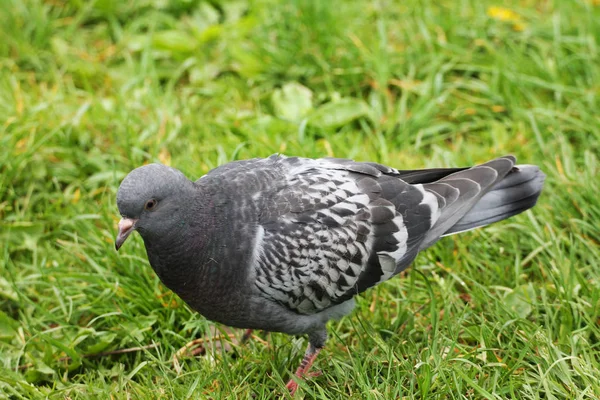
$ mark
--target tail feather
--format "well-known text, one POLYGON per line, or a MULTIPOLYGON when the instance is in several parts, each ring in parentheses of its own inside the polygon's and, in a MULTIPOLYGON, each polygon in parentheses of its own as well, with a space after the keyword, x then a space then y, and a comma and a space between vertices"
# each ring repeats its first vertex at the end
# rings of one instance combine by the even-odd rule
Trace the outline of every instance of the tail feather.
POLYGON ((440 214, 419 248, 423 249, 430 246, 437 241, 440 237, 484 226, 520 213, 534 206, 541 192, 545 175, 536 166, 526 165, 515 167, 516 159, 512 156, 505 156, 466 170, 459 170, 431 183, 423 184, 424 189, 435 195, 438 200, 440 214))
POLYGON ((497 184, 478 201, 472 209, 446 232, 443 236, 477 228, 511 217, 533 207, 536 203, 543 187, 545 176, 536 165, 519 165, 497 184))

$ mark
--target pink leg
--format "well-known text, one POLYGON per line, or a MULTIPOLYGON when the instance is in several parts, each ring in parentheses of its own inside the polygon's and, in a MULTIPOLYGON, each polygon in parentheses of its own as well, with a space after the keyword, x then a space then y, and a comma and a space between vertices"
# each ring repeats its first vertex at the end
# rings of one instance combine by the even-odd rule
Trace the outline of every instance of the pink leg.
POLYGON ((252 336, 253 329, 247 329, 244 333, 241 339, 241 343, 244 344, 249 340, 252 336))
MULTIPOLYGON (((309 344, 308 348, 300 365, 295 372, 295 376, 299 379, 304 379, 305 376, 311 376, 308 372, 320 351, 321 351, 322 347, 317 348, 310 344, 309 344)), ((294 379, 290 379, 286 386, 292 396, 293 396, 296 391, 298 387, 298 383, 294 379)), ((321 374, 316 374, 313 376, 317 376, 321 374)))

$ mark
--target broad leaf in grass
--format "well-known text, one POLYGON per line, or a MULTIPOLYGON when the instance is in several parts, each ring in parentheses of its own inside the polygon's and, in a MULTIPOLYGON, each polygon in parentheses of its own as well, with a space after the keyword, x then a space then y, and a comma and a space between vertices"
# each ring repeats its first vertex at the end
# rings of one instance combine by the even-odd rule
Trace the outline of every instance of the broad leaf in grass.
POLYGON ((177 30, 166 30, 164 31, 156 32, 153 36, 152 43, 155 48, 161 50, 165 50, 175 54, 183 55, 191 53, 198 47, 198 41, 193 36, 183 31, 177 30))
POLYGON ((531 314, 532 310, 532 304, 536 298, 536 293, 534 288, 532 284, 526 284, 518 287, 514 289, 505 296, 505 303, 521 318, 527 318, 531 314))
POLYGON ((0 311, 0 340, 4 340, 8 341, 17 335, 17 330, 20 324, 15 320, 2 311, 0 311))
POLYGON ((311 90, 300 84, 295 82, 285 83, 281 89, 276 89, 273 93, 271 99, 274 109, 275 115, 279 118, 295 122, 298 122, 307 115, 309 111, 313 108, 312 103, 312 99, 313 95, 311 90))
POLYGON ((109 332, 103 331, 105 332, 96 332, 93 336, 96 342, 90 345, 85 348, 85 354, 96 354, 104 351, 110 345, 111 345, 117 336, 115 332, 109 332))
POLYGON ((309 124, 324 129, 336 129, 362 117, 370 117, 370 111, 368 106, 364 101, 351 98, 346 98, 335 102, 325 104, 316 109, 308 116, 309 124))

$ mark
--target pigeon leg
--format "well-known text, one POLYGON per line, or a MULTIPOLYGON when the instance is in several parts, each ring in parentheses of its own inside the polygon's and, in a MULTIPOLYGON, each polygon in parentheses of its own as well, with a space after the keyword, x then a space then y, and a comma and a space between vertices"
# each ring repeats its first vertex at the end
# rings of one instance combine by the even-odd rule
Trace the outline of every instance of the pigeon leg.
POLYGON ((246 329, 241 339, 241 344, 245 344, 249 341, 252 336, 253 329, 246 329))
POLYGON ((297 379, 303 379, 307 376, 317 376, 321 373, 311 374, 308 373, 317 356, 324 346, 327 338, 327 332, 323 329, 309 334, 309 344, 302 361, 301 362, 295 373, 296 380, 293 378, 289 380, 286 386, 292 396, 293 396, 298 387, 297 379))

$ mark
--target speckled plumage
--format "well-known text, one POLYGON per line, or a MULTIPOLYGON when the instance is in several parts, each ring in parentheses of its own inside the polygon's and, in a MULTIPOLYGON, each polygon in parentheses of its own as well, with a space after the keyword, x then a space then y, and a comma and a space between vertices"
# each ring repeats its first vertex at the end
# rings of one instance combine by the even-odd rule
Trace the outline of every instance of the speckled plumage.
POLYGON ((423 191, 422 187, 408 184, 397 178, 401 174, 396 170, 374 164, 367 165, 340 160, 318 160, 280 159, 278 163, 284 167, 286 186, 269 199, 264 212, 260 214, 258 234, 259 239, 257 259, 253 266, 256 273, 256 285, 266 298, 276 301, 301 314, 314 314, 346 300, 376 283, 386 280, 406 267, 417 252, 413 250, 438 215, 438 205, 434 194, 423 191), (405 213, 398 212, 397 208, 405 208, 405 213))
MULTIPOLYGON (((208 318, 231 326, 309 335, 311 361, 324 344, 326 337, 325 325, 329 319, 341 317, 351 311, 355 295, 394 276, 409 266, 419 252, 435 243, 442 236, 486 225, 522 212, 535 204, 543 186, 544 175, 536 166, 516 166, 513 156, 502 157, 476 167, 401 171, 378 164, 339 159, 308 159, 275 155, 268 158, 233 162, 214 169, 196 182, 191 182, 175 169, 155 164, 136 169, 125 178, 118 192, 117 203, 122 217, 133 222, 144 240, 150 263, 162 281, 192 307, 208 318), (157 203, 151 210, 148 205, 150 198, 157 203)), ((128 236, 127 232, 117 246, 128 236)))

